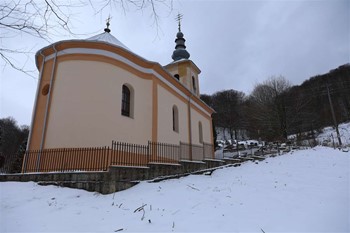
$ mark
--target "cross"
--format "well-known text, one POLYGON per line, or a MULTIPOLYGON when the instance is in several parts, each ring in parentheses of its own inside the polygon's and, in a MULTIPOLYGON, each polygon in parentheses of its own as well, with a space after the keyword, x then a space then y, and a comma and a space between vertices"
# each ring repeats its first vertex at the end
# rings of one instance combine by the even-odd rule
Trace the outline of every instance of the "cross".
POLYGON ((177 17, 175 18, 177 22, 178 20, 178 30, 181 31, 181 20, 183 16, 182 14, 178 13, 177 17))
POLYGON ((107 29, 109 29, 110 24, 110 20, 113 19, 109 16, 111 15, 109 15, 106 21, 107 29))

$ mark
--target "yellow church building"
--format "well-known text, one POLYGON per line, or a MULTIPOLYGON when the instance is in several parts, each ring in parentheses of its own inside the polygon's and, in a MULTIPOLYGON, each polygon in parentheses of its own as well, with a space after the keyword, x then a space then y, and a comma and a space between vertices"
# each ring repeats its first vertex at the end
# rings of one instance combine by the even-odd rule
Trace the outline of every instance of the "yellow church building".
MULTIPOLYGON (((39 80, 33 112, 30 135, 28 140, 27 151, 40 151, 35 159, 25 158, 24 165, 27 171, 30 166, 39 166, 41 153, 48 150, 63 149, 99 147, 111 144, 111 140, 140 145, 146 145, 150 142, 173 144, 185 143, 191 147, 207 145, 213 145, 212 120, 211 116, 214 111, 200 100, 199 75, 201 71, 194 62, 189 59, 190 55, 186 49, 184 36, 179 23, 179 30, 175 39, 176 46, 172 56, 173 61, 167 65, 163 66, 156 62, 149 61, 137 55, 112 35, 108 23, 103 33, 84 40, 68 40, 60 41, 43 48, 36 53, 36 64, 39 71, 39 80)), ((209 157, 213 157, 215 153, 211 149, 209 157)), ((189 154, 193 157, 195 152, 191 149, 189 154)))

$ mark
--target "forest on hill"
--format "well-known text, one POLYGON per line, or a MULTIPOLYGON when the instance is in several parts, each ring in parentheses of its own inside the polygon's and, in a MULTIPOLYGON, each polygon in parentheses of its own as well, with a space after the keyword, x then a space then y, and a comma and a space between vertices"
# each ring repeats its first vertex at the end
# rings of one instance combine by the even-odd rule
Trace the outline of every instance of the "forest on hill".
POLYGON ((271 77, 262 83, 256 85, 253 91, 248 95, 235 90, 225 90, 217 92, 212 95, 201 94, 202 100, 216 111, 213 118, 215 126, 220 127, 229 131, 232 139, 240 139, 240 132, 243 132, 246 137, 270 141, 278 140, 283 141, 287 140, 287 135, 296 134, 301 136, 303 132, 314 132, 324 127, 332 125, 336 125, 350 120, 350 64, 344 64, 335 69, 329 71, 328 73, 312 77, 305 81, 300 85, 293 86, 284 76, 271 77), (334 118, 332 112, 332 107, 334 111, 334 118))

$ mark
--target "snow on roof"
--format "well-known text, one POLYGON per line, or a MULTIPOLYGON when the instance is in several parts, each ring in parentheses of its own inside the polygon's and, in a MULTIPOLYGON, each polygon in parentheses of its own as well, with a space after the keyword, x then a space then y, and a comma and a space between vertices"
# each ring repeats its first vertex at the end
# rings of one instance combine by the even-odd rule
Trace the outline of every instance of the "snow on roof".
POLYGON ((130 51, 131 50, 116 38, 108 32, 103 32, 103 33, 96 35, 92 37, 86 39, 86 40, 97 41, 105 42, 107 43, 121 47, 130 51))

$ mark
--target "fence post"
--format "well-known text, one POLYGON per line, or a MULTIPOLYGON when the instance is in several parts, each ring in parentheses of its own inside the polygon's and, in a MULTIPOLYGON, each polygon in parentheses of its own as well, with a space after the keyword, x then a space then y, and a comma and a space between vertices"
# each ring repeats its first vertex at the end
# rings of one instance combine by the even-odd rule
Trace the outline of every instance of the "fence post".
POLYGON ((149 145, 150 141, 149 140, 146 148, 146 163, 148 164, 150 161, 150 149, 149 145))
POLYGON ((193 151, 194 153, 193 149, 194 151, 193 147, 194 148, 192 144, 190 143, 187 145, 189 149, 189 157, 190 161, 193 161, 194 157, 193 155, 194 155, 193 151))
POLYGON ((40 159, 42 151, 41 149, 39 150, 38 151, 37 157, 36 168, 36 172, 39 172, 40 168, 39 169, 40 165, 40 159))
POLYGON ((110 167, 114 162, 115 158, 114 159, 115 155, 115 142, 113 139, 111 149, 110 164, 109 163, 110 167))
POLYGON ((151 156, 151 141, 148 141, 147 150, 147 161, 148 159, 147 163, 148 163, 152 160, 150 158, 151 156))
POLYGON ((183 149, 181 148, 183 148, 181 140, 179 143, 180 145, 180 153, 179 160, 181 161, 183 157, 183 149))
MULTIPOLYGON (((106 164, 107 162, 106 166, 106 170, 109 170, 109 166, 111 165, 111 160, 112 146, 110 150, 110 148, 108 145, 107 150, 107 159, 106 164)), ((112 144, 113 146, 113 142, 112 140, 112 144)))
POLYGON ((215 144, 211 144, 211 155, 214 160, 215 158, 215 144))
POLYGON ((27 167, 27 161, 28 151, 25 151, 23 163, 22 168, 22 173, 26 173, 27 167))
POLYGON ((205 147, 204 142, 202 142, 202 146, 203 156, 203 160, 207 159, 205 157, 205 147))

